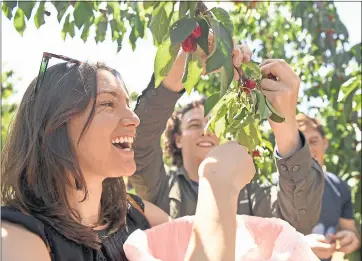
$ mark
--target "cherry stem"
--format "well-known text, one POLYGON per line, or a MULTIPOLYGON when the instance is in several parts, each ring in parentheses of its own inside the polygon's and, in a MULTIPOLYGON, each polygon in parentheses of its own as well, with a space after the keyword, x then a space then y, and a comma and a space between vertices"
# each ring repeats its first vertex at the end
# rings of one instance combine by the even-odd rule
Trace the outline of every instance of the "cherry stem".
POLYGON ((239 75, 238 83, 238 87, 242 87, 243 83, 244 82, 248 79, 245 75, 244 70, 243 72, 242 68, 238 67, 240 68, 234 66, 234 67, 238 73, 239 75))

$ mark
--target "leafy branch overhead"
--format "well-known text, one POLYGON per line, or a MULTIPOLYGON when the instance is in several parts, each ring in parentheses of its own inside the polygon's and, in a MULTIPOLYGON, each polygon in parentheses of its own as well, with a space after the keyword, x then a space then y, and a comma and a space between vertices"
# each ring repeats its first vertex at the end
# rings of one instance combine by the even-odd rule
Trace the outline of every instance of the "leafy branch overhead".
POLYGON ((75 37, 75 31, 79 29, 81 38, 85 43, 89 38, 90 33, 93 29, 95 34, 94 39, 96 43, 105 41, 108 28, 111 30, 112 40, 117 43, 117 52, 121 50, 123 41, 126 35, 128 26, 132 27, 128 38, 134 51, 136 47, 136 43, 139 38, 144 38, 147 25, 147 14, 137 2, 121 2, 112 1, 108 2, 96 1, 53 1, 47 2, 43 1, 39 3, 28 1, 7 1, 2 3, 2 10, 4 15, 9 19, 13 19, 15 29, 22 35, 25 30, 28 22, 34 22, 36 28, 40 28, 46 21, 48 16, 56 14, 58 22, 64 24, 60 35, 64 41, 68 35, 71 38, 75 37))
POLYGON ((192 92, 204 71, 203 56, 207 56, 205 68, 206 73, 220 71, 220 89, 209 97, 205 106, 205 115, 211 115, 212 119, 209 124, 209 128, 216 132, 220 137, 225 139, 230 136, 237 139, 240 143, 252 151, 261 143, 261 136, 258 129, 258 125, 261 121, 269 118, 277 122, 283 122, 284 118, 275 110, 260 90, 259 86, 261 78, 261 73, 258 66, 254 63, 243 64, 243 68, 237 68, 240 78, 236 87, 231 86, 234 76, 234 68, 232 60, 232 54, 234 46, 232 37, 233 31, 233 26, 228 12, 219 7, 208 10, 204 4, 202 11, 199 4, 191 2, 180 2, 178 15, 173 11, 167 12, 166 7, 169 3, 163 2, 153 5, 151 24, 150 28, 154 38, 154 42, 158 48, 155 59, 154 67, 156 87, 166 77, 181 49, 187 54, 186 62, 182 82, 188 94, 192 92), (209 45, 209 35, 213 35, 214 45, 209 45), (177 16, 176 20, 172 23, 172 16, 177 16), (159 32, 163 32, 162 37, 159 32))

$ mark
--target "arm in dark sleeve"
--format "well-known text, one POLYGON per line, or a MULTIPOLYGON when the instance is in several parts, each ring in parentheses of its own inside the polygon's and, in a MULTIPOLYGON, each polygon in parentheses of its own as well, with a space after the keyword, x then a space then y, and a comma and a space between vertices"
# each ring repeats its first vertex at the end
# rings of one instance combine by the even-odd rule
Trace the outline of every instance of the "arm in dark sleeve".
POLYGON ((324 187, 324 175, 321 167, 311 156, 308 145, 305 141, 305 138, 301 132, 300 135, 302 142, 302 148, 298 151, 288 158, 283 159, 276 154, 276 163, 279 174, 279 181, 277 185, 263 187, 254 185, 252 193, 253 205, 253 211, 255 215, 266 217, 278 217, 288 222, 300 232, 304 234, 309 234, 314 226, 319 220, 321 208, 322 198, 324 187))
POLYGON ((154 75, 147 88, 138 99, 135 112, 140 119, 140 124, 137 129, 137 135, 133 145, 135 153, 135 159, 137 168, 135 174, 130 177, 131 184, 135 187, 137 193, 140 197, 157 205, 168 195, 168 177, 164 166, 162 150, 160 143, 161 135, 165 129, 166 123, 172 114, 177 100, 181 97, 182 93, 175 93, 165 88, 162 84, 157 88, 155 88, 154 81, 154 75))

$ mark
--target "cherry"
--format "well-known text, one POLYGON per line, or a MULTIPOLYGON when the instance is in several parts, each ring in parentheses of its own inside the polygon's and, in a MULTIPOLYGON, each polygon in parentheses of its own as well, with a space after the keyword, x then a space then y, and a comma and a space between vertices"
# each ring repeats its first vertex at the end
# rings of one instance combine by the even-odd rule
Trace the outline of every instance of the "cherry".
POLYGON ((260 157, 261 155, 259 151, 258 150, 254 150, 252 153, 252 157, 255 158, 256 157, 260 157))
POLYGON ((183 51, 188 52, 186 53, 190 53, 196 51, 197 47, 197 44, 195 38, 191 37, 193 36, 191 35, 185 39, 182 43, 182 47, 183 51))
POLYGON ((256 82, 254 80, 248 79, 246 80, 245 81, 245 85, 247 88, 247 89, 251 90, 255 88, 256 86, 256 82))
POLYGON ((199 25, 195 27, 191 34, 192 37, 198 39, 196 38, 200 38, 202 34, 202 29, 200 25, 199 25))

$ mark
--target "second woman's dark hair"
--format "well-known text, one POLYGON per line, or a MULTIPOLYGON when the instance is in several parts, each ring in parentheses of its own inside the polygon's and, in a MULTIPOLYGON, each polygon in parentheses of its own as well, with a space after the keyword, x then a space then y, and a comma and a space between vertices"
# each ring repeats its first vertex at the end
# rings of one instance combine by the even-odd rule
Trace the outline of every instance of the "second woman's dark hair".
MULTIPOLYGON (((26 91, 17 112, 16 117, 12 125, 3 151, 2 164, 2 200, 5 205, 12 206, 39 219, 53 227, 70 240, 94 248, 100 248, 100 239, 92 229, 82 225, 75 219, 80 219, 79 214, 71 208, 66 195, 66 190, 68 186, 84 191, 85 198, 87 194, 87 189, 84 177, 79 165, 72 143, 67 131, 67 123, 72 116, 85 110, 91 102, 92 107, 91 112, 79 138, 86 132, 95 112, 95 105, 97 94, 97 70, 102 69, 115 72, 101 63, 95 64, 85 63, 71 66, 67 63, 62 63, 48 68, 43 81, 36 93, 34 92, 35 78, 26 91)), ((110 223, 110 228, 113 232, 125 224, 126 209, 126 192, 124 183, 122 178, 108 178, 103 183, 103 189, 101 199, 101 218, 98 224, 110 223)))

